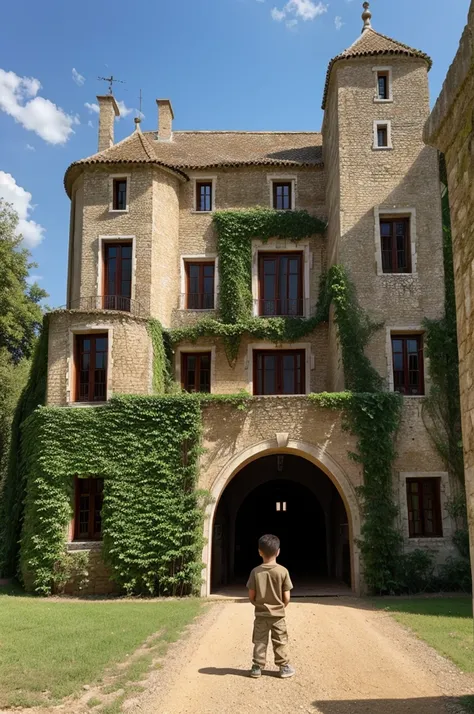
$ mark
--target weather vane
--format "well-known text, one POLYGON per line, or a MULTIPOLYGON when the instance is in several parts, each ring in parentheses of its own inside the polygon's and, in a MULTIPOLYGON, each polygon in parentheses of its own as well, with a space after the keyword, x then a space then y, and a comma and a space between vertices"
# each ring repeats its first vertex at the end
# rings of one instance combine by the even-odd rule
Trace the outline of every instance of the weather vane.
POLYGON ((98 77, 98 80, 103 81, 105 81, 109 83, 109 94, 112 95, 113 93, 113 83, 116 82, 121 83, 125 83, 124 81, 117 79, 111 74, 111 76, 109 77, 98 77))

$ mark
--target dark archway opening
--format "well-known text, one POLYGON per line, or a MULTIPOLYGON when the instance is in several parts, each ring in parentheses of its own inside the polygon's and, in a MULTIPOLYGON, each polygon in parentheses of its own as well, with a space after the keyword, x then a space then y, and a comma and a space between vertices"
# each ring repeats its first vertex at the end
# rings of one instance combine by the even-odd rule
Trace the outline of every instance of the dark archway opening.
POLYGON ((213 527, 212 569, 211 578, 213 592, 227 586, 244 586, 251 569, 260 563, 257 547, 258 538, 265 533, 273 533, 281 539, 281 553, 279 561, 289 569, 297 589, 302 583, 306 587, 329 582, 351 584, 350 551, 347 513, 339 493, 330 479, 316 466, 304 458, 288 454, 273 454, 255 460, 242 469, 232 480, 223 493, 216 510, 213 527))

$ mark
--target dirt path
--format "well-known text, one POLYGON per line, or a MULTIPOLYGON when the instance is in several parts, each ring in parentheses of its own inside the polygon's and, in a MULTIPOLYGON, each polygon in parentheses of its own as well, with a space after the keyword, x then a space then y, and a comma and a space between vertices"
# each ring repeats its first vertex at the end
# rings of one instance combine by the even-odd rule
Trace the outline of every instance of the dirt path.
POLYGON ((250 604, 229 602, 212 606, 210 611, 194 628, 189 638, 170 651, 162 670, 151 678, 145 694, 125 705, 126 711, 136 714, 262 714, 310 712, 316 714, 444 714, 460 711, 455 697, 474 692, 474 678, 460 673, 456 668, 397 624, 386 613, 366 609, 357 599, 330 599, 294 602, 289 606, 288 619, 292 662, 298 673, 293 680, 276 679, 273 663, 261 680, 252 680, 247 677, 251 654, 250 637, 253 613, 250 604))

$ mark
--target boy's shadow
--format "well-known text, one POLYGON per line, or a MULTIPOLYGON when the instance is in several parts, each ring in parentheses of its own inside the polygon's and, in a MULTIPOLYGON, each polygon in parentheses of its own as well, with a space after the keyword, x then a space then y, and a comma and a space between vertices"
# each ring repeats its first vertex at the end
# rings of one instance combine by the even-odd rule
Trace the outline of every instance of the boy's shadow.
MULTIPOLYGON (((249 678, 249 671, 245 670, 232 668, 227 668, 208 667, 197 670, 202 674, 221 676, 229 675, 238 676, 249 678)), ((263 676, 277 677, 279 673, 276 671, 263 671, 263 676)))

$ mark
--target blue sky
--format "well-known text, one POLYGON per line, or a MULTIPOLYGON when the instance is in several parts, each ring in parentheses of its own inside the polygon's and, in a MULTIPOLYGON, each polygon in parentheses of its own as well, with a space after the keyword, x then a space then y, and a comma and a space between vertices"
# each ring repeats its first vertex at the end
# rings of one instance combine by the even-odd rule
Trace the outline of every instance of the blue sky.
MULTIPOLYGON (((50 294, 49 305, 58 306, 65 303, 69 202, 63 187, 63 174, 70 163, 97 151, 97 115, 86 108, 107 87, 96 78, 112 73, 126 83, 117 85, 115 95, 129 110, 137 107, 140 88, 143 94, 143 129, 157 128, 156 97, 172 99, 176 129, 319 130, 322 119, 320 105, 328 60, 353 42, 361 31, 361 2, 354 0, 181 0, 81 0, 80 4, 58 0, 7 2, 3 8, 0 41, 0 194, 14 200, 23 217, 22 227, 39 267, 33 273, 41 278, 40 283, 50 294)), ((441 0, 372 0, 373 28, 429 54, 435 62, 430 74, 431 98, 434 103, 455 53, 466 20, 469 0, 441 0)), ((133 131, 133 111, 116 123, 116 140, 133 131)))

